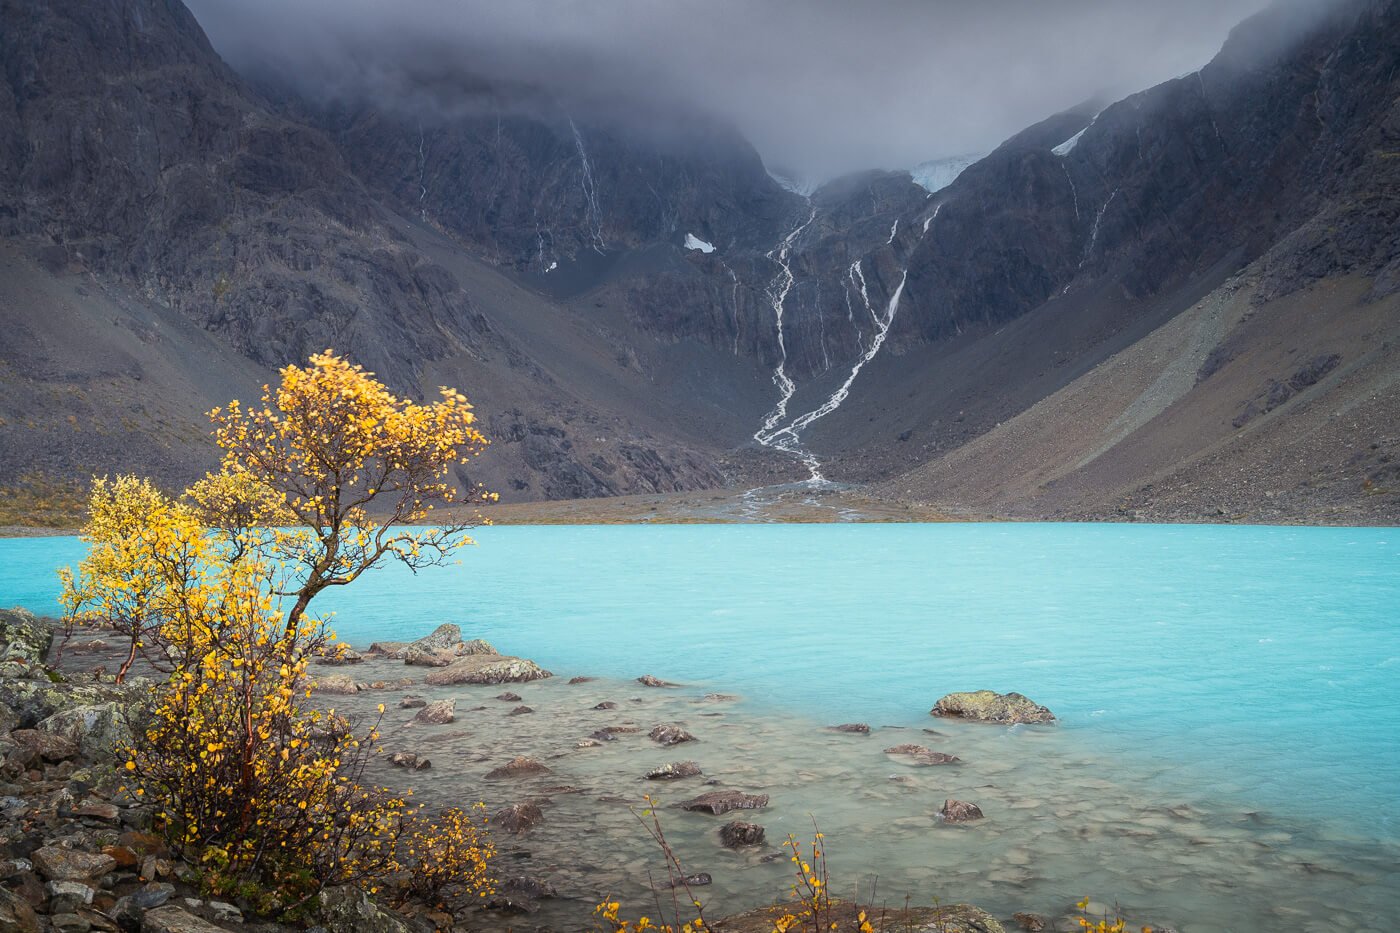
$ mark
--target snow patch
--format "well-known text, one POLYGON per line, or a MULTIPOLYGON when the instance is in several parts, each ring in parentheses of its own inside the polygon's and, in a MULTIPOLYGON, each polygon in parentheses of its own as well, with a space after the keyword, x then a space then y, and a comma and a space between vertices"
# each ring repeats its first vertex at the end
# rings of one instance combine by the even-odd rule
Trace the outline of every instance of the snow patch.
POLYGON ((931 160, 915 165, 910 171, 913 181, 931 194, 937 193, 952 184, 965 169, 983 158, 985 154, 968 154, 931 160))
POLYGON ((780 169, 766 168, 767 174, 784 189, 806 198, 811 196, 821 185, 821 180, 809 177, 803 177, 794 172, 790 172, 780 169))
POLYGON ((1075 148, 1086 131, 1093 126, 1096 121, 1099 114, 1095 114, 1086 126, 1065 141, 1052 148, 1052 153, 1060 157, 1066 156, 1075 148))
POLYGON ((684 247, 689 250, 698 250, 707 254, 715 251, 715 247, 710 243, 697 237, 692 233, 687 233, 685 238, 684 247))

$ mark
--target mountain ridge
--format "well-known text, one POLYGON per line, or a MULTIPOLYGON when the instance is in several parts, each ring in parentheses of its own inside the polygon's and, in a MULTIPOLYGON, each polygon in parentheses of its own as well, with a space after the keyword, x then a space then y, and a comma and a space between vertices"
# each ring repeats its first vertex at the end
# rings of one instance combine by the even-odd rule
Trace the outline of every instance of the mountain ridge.
POLYGON ((333 345, 411 395, 454 383, 473 396, 498 444, 460 477, 526 500, 648 493, 802 480, 811 470, 897 498, 1018 516, 1205 518, 1246 514, 1400 517, 1387 464, 1400 442, 1385 425, 1388 356, 1367 356, 1395 336, 1391 298, 1400 288, 1400 40, 1400 4, 1363 0, 1317 8, 1283 1, 1236 28, 1218 56, 1198 71, 1110 104, 1077 106, 1021 131, 931 194, 904 172, 856 172, 801 196, 781 187, 746 141, 712 121, 650 136, 541 105, 432 114, 371 100, 322 106, 267 81, 250 83, 224 64, 177 0, 121 0, 92 17, 78 0, 0 0, 0 155, 0 258, 4 258, 0 477, 139 469, 176 482, 209 466, 198 408, 255 390, 276 368, 333 345), (1303 470, 1273 470, 1278 443, 1254 443, 1326 396, 1345 408, 1359 391, 1386 398, 1357 434, 1376 456, 1347 466, 1329 451, 1303 450, 1303 470), (1215 456, 1292 484, 1256 501, 1225 494, 1206 480, 1171 482, 1215 456), (1304 362, 1338 356, 1331 370, 1269 405, 1301 369, 1271 353, 1273 307, 1291 327, 1304 362), (1100 398, 1114 416, 1067 448, 1043 440, 1075 433, 1072 399, 1100 398), (112 368, 81 346, 84 332, 125 357, 112 368), (1200 356, 1216 368, 1187 387, 1179 369, 1200 356), (1135 459, 1134 451, 1171 436, 1175 453, 1135 459), (1326 313, 1298 316, 1299 295, 1319 296, 1326 313), (1250 310, 1226 319, 1202 307, 1235 307, 1243 290, 1250 310), (1170 375, 1143 348, 1172 346, 1170 375), (993 464, 1039 480, 1030 485, 989 474, 993 464), (1173 406, 1205 421, 1161 421, 1173 406), (714 245, 713 253, 685 248, 688 235, 714 245))

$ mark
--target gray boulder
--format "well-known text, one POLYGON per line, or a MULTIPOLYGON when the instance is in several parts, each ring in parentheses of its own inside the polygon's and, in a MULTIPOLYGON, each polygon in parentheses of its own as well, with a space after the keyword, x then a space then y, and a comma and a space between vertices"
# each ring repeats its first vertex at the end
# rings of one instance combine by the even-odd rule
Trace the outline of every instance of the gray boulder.
POLYGON ((748 794, 733 790, 707 792, 678 805, 683 809, 695 812, 707 812, 713 815, 719 815, 734 810, 762 808, 768 806, 769 796, 765 794, 756 795, 748 794))
POLYGON ((349 675, 339 674, 333 674, 317 678, 314 685, 315 692, 336 695, 352 695, 359 692, 359 686, 349 675))
POLYGON ((550 773, 550 769, 538 760, 527 756, 518 756, 504 765, 494 769, 487 773, 485 777, 492 780, 508 779, 546 774, 550 773))
MULTIPOLYGON (((319 895, 321 919, 328 933, 410 933, 411 928, 400 916, 379 907, 361 890, 348 886, 327 888, 319 895)), ((145 933, 211 933, 203 930, 187 931, 145 931, 145 933)))
POLYGON ((449 648, 437 649, 425 649, 414 646, 410 646, 403 651, 403 659, 406 665, 430 667, 445 667, 452 663, 457 657, 456 653, 449 648))
POLYGON ((416 723, 431 724, 449 724, 455 720, 455 699, 433 701, 421 708, 412 721, 416 723))
POLYGON ((695 761, 680 761, 665 764, 649 771, 645 776, 647 780, 672 780, 702 775, 702 771, 695 761))
POLYGON ((97 879, 110 872, 117 866, 113 856, 67 849, 55 846, 43 846, 30 856, 35 868, 46 879, 52 881, 88 881, 97 879))
POLYGON ((515 657, 490 654, 467 655, 447 667, 433 670, 425 678, 425 682, 432 685, 478 684, 498 684, 528 682, 553 676, 532 661, 515 657))
POLYGON ((37 723, 37 730, 72 741, 91 757, 108 757, 120 746, 129 744, 132 736, 129 720, 130 710, 114 701, 101 704, 80 706, 54 714, 37 723))

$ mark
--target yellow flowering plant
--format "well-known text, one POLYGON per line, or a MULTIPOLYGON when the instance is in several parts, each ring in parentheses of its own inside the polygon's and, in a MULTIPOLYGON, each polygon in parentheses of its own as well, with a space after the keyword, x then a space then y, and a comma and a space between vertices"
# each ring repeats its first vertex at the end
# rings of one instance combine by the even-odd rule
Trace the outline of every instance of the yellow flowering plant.
POLYGON ((134 476, 94 482, 85 537, 91 551, 78 570, 63 573, 64 601, 70 620, 99 620, 131 641, 119 678, 142 656, 168 677, 154 689, 152 712, 125 753, 124 767, 136 792, 152 802, 171 847, 199 867, 206 891, 247 896, 265 910, 283 912, 303 905, 327 885, 358 884, 373 892, 388 884, 403 898, 481 897, 490 891, 489 862, 494 853, 479 813, 452 809, 432 819, 403 796, 365 783, 364 775, 379 738, 378 723, 361 729, 312 703, 311 661, 338 652, 333 632, 307 608, 327 587, 347 585, 384 560, 398 560, 415 569, 440 562, 465 543, 474 519, 411 528, 435 506, 459 501, 448 474, 486 445, 465 396, 444 387, 439 401, 424 405, 395 397, 369 374, 327 350, 304 367, 286 367, 277 390, 265 387, 261 406, 246 409, 237 402, 211 412, 223 465, 176 500, 134 476))
MULTIPOLYGON (((245 406, 236 400, 211 412, 215 439, 224 452, 221 481, 209 478, 226 497, 196 494, 212 514, 210 524, 226 528, 246 547, 279 564, 279 592, 292 600, 285 621, 289 632, 299 625, 312 599, 328 587, 347 585, 384 559, 397 560, 415 570, 435 564, 472 541, 466 532, 478 522, 478 516, 447 518, 431 526, 410 526, 429 517, 435 508, 465 501, 448 479, 452 468, 478 455, 489 442, 476 428, 473 407, 458 390, 442 386, 439 401, 421 405, 395 396, 370 373, 329 351, 312 356, 307 367, 285 367, 277 390, 265 385, 260 404, 245 406), (245 520, 272 506, 285 513, 286 525, 245 520), (240 503, 238 492, 264 498, 240 503)), ((479 488, 469 497, 477 502, 497 498, 479 488)))

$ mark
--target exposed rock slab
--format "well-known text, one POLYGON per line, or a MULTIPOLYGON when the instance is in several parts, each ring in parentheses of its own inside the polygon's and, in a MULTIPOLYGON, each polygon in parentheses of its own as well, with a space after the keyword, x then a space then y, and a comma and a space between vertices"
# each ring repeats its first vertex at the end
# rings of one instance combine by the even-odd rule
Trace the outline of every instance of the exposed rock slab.
POLYGON ((951 693, 939 699, 931 711, 931 715, 968 721, 1001 724, 1038 723, 1050 723, 1056 719, 1048 708, 1035 703, 1023 695, 1015 692, 1000 694, 990 690, 975 691, 951 693))
POLYGON ((519 756, 503 765, 488 772, 485 777, 492 780, 525 777, 551 773, 549 768, 538 760, 527 756, 519 756))
POLYGON ((434 685, 475 684, 497 684, 527 682, 550 677, 550 672, 542 669, 532 661, 516 657, 491 654, 468 655, 446 667, 433 670, 425 678, 426 683, 434 685))
POLYGON ((707 812, 717 816, 735 810, 756 809, 766 807, 769 801, 769 796, 765 794, 749 794, 733 790, 706 792, 678 805, 682 809, 694 812, 707 812))
POLYGON ((644 776, 649 780, 672 780, 702 775, 702 771, 696 762, 690 760, 667 763, 651 770, 644 776))

